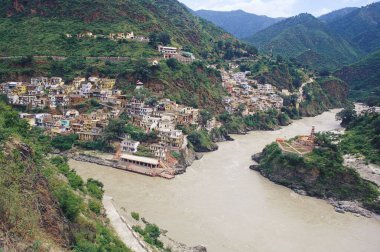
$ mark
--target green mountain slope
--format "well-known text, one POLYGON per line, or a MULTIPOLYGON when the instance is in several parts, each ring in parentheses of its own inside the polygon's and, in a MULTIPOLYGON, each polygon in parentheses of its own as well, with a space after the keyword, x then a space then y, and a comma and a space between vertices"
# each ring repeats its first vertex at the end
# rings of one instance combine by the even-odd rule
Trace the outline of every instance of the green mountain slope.
POLYGON ((358 62, 353 64, 349 66, 344 67, 340 70, 334 73, 335 75, 345 81, 350 85, 351 89, 351 97, 359 100, 368 102, 374 105, 379 105, 380 103, 380 50, 378 50, 373 53, 358 62))
POLYGON ((328 29, 324 23, 311 15, 307 14, 300 14, 300 15, 290 18, 275 24, 268 28, 255 34, 255 35, 246 40, 259 47, 260 51, 269 52, 273 51, 273 54, 289 57, 296 57, 308 51, 321 55, 319 58, 325 58, 324 62, 316 61, 311 61, 307 63, 314 67, 328 62, 330 63, 334 62, 334 67, 354 62, 359 56, 358 52, 347 42, 341 37, 328 29))
POLYGON ((344 16, 330 23, 329 26, 332 30, 339 34, 351 43, 357 47, 364 52, 368 53, 380 48, 380 2, 372 4, 353 11, 347 15, 344 16))
POLYGON ((203 51, 212 52, 214 42, 232 37, 208 22, 193 16, 185 6, 174 0, 120 0, 116 1, 98 0, 93 1, 67 0, 28 1, 8 0, 1 3, 0 10, 0 55, 32 55, 109 56, 121 56, 144 57, 157 55, 155 50, 146 43, 136 42, 117 42, 99 38, 95 39, 88 39, 66 38, 65 34, 76 34, 89 31, 95 34, 107 35, 111 33, 124 32, 124 33, 133 31, 135 35, 146 36, 152 33, 167 32, 171 38, 173 46, 181 46, 199 55, 203 51))
POLYGON ((329 23, 341 18, 350 13, 360 8, 354 7, 348 7, 346 8, 340 9, 326 14, 319 17, 319 19, 327 23, 329 23))
POLYGON ((241 10, 231 11, 218 11, 202 10, 194 12, 199 16, 211 22, 227 31, 232 34, 238 38, 245 38, 250 36, 261 30, 262 30, 277 22, 282 20, 284 18, 269 18, 271 17, 257 15, 250 13, 245 12, 241 10))

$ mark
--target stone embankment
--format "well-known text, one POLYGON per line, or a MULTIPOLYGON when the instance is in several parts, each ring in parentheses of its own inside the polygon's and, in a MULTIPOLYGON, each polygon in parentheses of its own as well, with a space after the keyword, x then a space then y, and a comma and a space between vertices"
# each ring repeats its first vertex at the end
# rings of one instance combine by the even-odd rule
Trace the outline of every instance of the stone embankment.
POLYGON ((89 155, 85 154, 76 154, 78 155, 74 155, 70 158, 77 161, 91 163, 103 166, 106 166, 135 173, 153 177, 161 177, 167 179, 172 179, 175 177, 171 173, 166 171, 165 169, 157 168, 152 168, 152 169, 140 167, 135 165, 128 164, 122 163, 116 160, 106 159, 89 155))

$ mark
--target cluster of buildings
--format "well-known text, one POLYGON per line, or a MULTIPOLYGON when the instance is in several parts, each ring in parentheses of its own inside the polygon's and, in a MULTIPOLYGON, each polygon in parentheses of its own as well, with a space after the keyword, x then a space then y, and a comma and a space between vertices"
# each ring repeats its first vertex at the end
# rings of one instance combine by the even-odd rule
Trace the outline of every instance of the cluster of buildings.
MULTIPOLYGON (((223 84, 230 96, 224 98, 224 102, 225 108, 228 112, 233 113, 242 109, 245 111, 240 111, 244 115, 254 114, 258 111, 265 111, 269 109, 281 109, 283 106, 283 99, 280 95, 280 93, 272 84, 259 84, 256 80, 248 79, 249 71, 245 72, 237 72, 231 71, 221 71, 223 84)), ((282 90, 281 95, 288 95, 287 90, 282 90)))
POLYGON ((161 55, 164 59, 169 59, 173 58, 178 60, 180 62, 187 64, 191 63, 195 60, 195 56, 192 53, 183 51, 179 49, 176 47, 171 47, 159 45, 158 48, 158 50, 161 55))
MULTIPOLYGON (((132 161, 154 159, 153 163, 168 161, 168 153, 177 152, 187 147, 187 140, 179 126, 187 126, 198 125, 199 119, 199 110, 191 107, 182 106, 168 99, 161 99, 155 105, 148 104, 143 101, 123 95, 121 91, 115 88, 116 79, 108 79, 95 77, 83 78, 75 78, 71 83, 66 83, 59 77, 38 77, 31 79, 30 83, 22 82, 8 82, 0 84, 0 89, 2 93, 7 95, 10 104, 16 106, 25 106, 31 109, 43 109, 48 113, 21 113, 19 116, 29 121, 30 125, 43 128, 52 135, 62 135, 77 134, 80 141, 90 142, 101 139, 104 131, 110 120, 119 118, 122 113, 130 118, 129 123, 139 128, 141 132, 148 134, 154 132, 158 140, 154 143, 142 143, 134 141, 127 136, 120 140, 118 158, 125 160, 127 156, 132 161), (150 150, 151 157, 135 157, 140 145, 150 150), (93 110, 81 112, 81 105, 88 105, 89 99, 97 103, 93 110)), ((137 82, 137 88, 141 87, 143 83, 137 82)))
POLYGON ((104 102, 116 102, 117 96, 121 94, 121 91, 114 88, 116 80, 114 79, 91 77, 86 80, 85 78, 75 78, 71 83, 65 84, 61 77, 53 77, 49 78, 45 77, 37 77, 35 78, 31 78, 31 82, 6 82, 0 84, 0 91, 4 94, 6 94, 10 104, 16 106, 24 106, 30 109, 55 109, 58 107, 67 108, 73 105, 85 102, 89 98, 96 98, 104 102))
POLYGON ((88 39, 94 39, 98 38, 109 39, 114 41, 125 40, 131 40, 140 42, 144 42, 148 43, 149 42, 149 38, 142 36, 136 36, 133 31, 124 33, 123 32, 113 33, 109 33, 108 35, 98 34, 94 34, 90 31, 86 31, 75 35, 69 34, 65 34, 66 38, 73 38, 74 36, 79 39, 87 38, 88 39))

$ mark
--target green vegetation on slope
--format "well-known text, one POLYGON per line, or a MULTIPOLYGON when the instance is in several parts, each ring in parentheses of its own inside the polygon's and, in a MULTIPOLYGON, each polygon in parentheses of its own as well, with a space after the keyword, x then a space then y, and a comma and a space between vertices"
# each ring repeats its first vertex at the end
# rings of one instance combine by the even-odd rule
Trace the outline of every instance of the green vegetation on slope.
POLYGON ((227 31, 235 36, 240 39, 248 37, 254 34, 259 31, 264 29, 273 24, 281 20, 283 18, 272 18, 265 16, 261 16, 250 13, 245 12, 241 10, 231 11, 221 11, 201 10, 197 10, 195 14, 211 22, 227 31))
POLYGON ((305 85, 303 95, 304 99, 301 103, 299 108, 301 116, 315 116, 333 108, 338 108, 343 107, 346 103, 348 95, 348 89, 347 85, 342 80, 329 76, 331 77, 319 77, 315 82, 305 85))
POLYGON ((342 153, 337 146, 333 144, 327 135, 318 135, 318 141, 319 147, 314 149, 312 152, 302 157, 295 154, 291 154, 283 153, 276 143, 271 144, 264 149, 259 165, 258 170, 272 181, 291 188, 305 190, 309 195, 324 198, 333 198, 339 200, 356 200, 362 203, 368 208, 376 211, 376 207, 380 205, 378 198, 380 195, 378 188, 374 184, 363 179, 360 176, 354 169, 348 168, 343 165, 343 160, 342 153))
POLYGON ((302 69, 300 64, 296 63, 294 59, 288 60, 285 59, 279 56, 274 60, 267 57, 259 57, 256 61, 252 62, 242 62, 240 65, 240 71, 250 71, 253 78, 258 80, 260 84, 269 83, 273 85, 280 90, 283 89, 287 89, 292 92, 298 89, 304 81, 308 80, 307 71, 302 69))
POLYGON ((334 68, 346 64, 351 63, 357 59, 359 55, 356 49, 351 46, 348 42, 334 32, 330 31, 324 23, 311 15, 307 14, 300 14, 300 15, 290 18, 275 24, 247 39, 250 42, 256 46, 262 51, 267 52, 273 52, 274 55, 279 55, 287 57, 296 57, 308 51, 311 51, 321 56, 315 58, 319 61, 313 62, 309 59, 307 64, 313 67, 318 66, 322 59, 326 59, 325 63, 329 63, 325 67, 331 66, 335 61, 334 68))
POLYGON ((67 39, 64 34, 76 34, 89 31, 95 34, 107 35, 111 33, 124 32, 124 33, 133 31, 136 35, 148 36, 153 33, 167 32, 174 46, 181 46, 185 49, 199 55, 204 51, 212 52, 214 42, 232 37, 208 22, 193 16, 185 6, 174 0, 131 0, 109 1, 105 0, 85 1, 74 0, 64 1, 55 0, 41 1, 26 1, 6 0, 0 7, 0 34, 2 38, 0 45, 0 55, 32 55, 93 56, 118 56, 145 57, 155 55, 154 49, 147 44, 136 42, 116 42, 101 38, 95 39, 79 39, 75 38, 67 39))
POLYGON ((70 169, 65 159, 58 157, 50 159, 46 157, 50 147, 50 138, 45 136, 40 129, 31 129, 26 121, 19 119, 18 113, 3 103, 0 103, 0 191, 0 236, 2 240, 0 248, 6 251, 44 251, 53 250, 60 251, 64 250, 81 251, 130 251, 117 237, 108 226, 107 221, 102 214, 102 205, 101 201, 103 194, 102 183, 90 179, 86 184, 74 171, 70 169))
POLYGON ((363 59, 358 62, 346 67, 344 67, 340 70, 334 73, 334 75, 340 78, 349 84, 351 89, 350 96, 353 100, 365 102, 372 106, 376 105, 380 105, 380 64, 380 50, 378 50, 363 59))
POLYGON ((343 152, 349 154, 359 154, 364 155, 369 162, 377 164, 380 164, 380 114, 370 114, 363 116, 357 117, 353 110, 347 109, 342 111, 339 116, 343 118, 345 123, 347 127, 347 130, 341 141, 340 146, 343 152))
POLYGON ((356 47, 362 51, 369 53, 374 51, 380 48, 380 28, 379 24, 380 16, 380 2, 374 3, 353 11, 343 17, 339 18, 328 24, 329 28, 344 38, 356 47))

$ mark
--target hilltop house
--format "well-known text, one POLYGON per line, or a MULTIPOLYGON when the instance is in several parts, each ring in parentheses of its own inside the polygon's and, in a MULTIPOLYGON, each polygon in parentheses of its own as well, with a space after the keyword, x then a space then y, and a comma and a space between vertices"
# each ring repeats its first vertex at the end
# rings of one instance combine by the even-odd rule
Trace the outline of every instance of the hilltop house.
POLYGON ((158 47, 158 51, 162 54, 165 59, 169 59, 174 57, 174 56, 178 54, 178 48, 174 47, 168 47, 159 45, 158 47))

